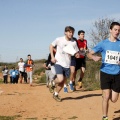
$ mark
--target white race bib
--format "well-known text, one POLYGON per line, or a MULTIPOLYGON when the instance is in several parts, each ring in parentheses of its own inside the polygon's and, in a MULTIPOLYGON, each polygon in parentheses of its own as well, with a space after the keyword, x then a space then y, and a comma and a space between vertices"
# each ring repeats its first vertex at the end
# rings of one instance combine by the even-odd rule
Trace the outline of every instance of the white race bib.
POLYGON ((12 72, 13 77, 15 74, 15 72, 12 72))
POLYGON ((105 59, 105 63, 114 64, 118 64, 119 62, 120 56, 120 52, 107 50, 106 53, 105 59))

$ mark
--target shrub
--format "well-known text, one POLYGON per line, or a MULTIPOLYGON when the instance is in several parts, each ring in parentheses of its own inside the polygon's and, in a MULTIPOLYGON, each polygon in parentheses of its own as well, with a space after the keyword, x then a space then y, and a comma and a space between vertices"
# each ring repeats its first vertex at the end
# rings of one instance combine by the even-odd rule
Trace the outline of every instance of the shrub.
POLYGON ((0 78, 0 84, 3 83, 3 79, 0 78))
POLYGON ((44 74, 38 79, 37 83, 46 83, 46 75, 44 74))
POLYGON ((36 75, 40 75, 41 72, 45 72, 45 68, 42 67, 34 71, 35 76, 36 75))
POLYGON ((86 64, 86 69, 85 74, 83 79, 83 83, 84 87, 88 90, 93 90, 100 89, 100 78, 99 73, 100 69, 99 71, 101 64, 101 62, 87 61, 86 64))

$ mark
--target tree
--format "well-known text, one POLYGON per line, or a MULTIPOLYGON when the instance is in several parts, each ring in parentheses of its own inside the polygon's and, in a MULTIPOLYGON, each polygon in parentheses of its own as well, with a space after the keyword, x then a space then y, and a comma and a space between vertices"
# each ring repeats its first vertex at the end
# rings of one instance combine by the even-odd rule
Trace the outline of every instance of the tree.
POLYGON ((111 23, 116 20, 114 19, 104 18, 106 19, 99 19, 99 20, 94 22, 93 24, 93 28, 90 32, 89 34, 90 34, 89 38, 90 36, 91 46, 92 47, 96 45, 96 44, 102 40, 103 40, 109 37, 109 31, 110 27, 109 29, 111 23))

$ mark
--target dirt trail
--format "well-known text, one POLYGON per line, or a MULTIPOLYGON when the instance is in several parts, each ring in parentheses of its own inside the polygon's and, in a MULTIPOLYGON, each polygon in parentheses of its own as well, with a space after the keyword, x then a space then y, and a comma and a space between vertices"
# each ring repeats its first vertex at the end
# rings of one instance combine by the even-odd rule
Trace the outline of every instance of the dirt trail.
MULTIPOLYGON (((36 84, 32 87, 29 86, 29 84, 0 84, 0 89, 4 90, 4 92, 0 97, 0 116, 12 116, 17 115, 21 116, 16 119, 17 120, 74 120, 101 120, 102 113, 101 108, 101 103, 102 99, 101 94, 101 90, 91 91, 82 91, 78 90, 75 92, 64 93, 62 89, 60 96, 61 96, 63 101, 61 102, 56 102, 52 97, 52 93, 49 92, 48 87, 47 89, 45 85, 36 84)), ((120 120, 120 98, 117 103, 114 104, 110 102, 109 119, 110 120, 120 120)))

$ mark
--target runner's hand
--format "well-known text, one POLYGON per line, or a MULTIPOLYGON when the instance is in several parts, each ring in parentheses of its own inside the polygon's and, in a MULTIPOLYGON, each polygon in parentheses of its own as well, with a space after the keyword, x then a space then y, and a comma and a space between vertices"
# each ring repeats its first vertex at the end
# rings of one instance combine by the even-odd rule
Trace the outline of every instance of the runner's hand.
POLYGON ((99 61, 101 58, 102 57, 96 56, 92 56, 92 59, 95 61, 99 61))
POLYGON ((74 56, 77 58, 81 57, 80 56, 79 52, 77 52, 77 54, 76 52, 74 56))
POLYGON ((54 58, 52 58, 51 61, 52 63, 56 63, 58 61, 54 58))

